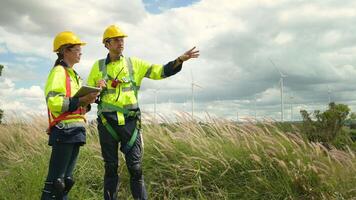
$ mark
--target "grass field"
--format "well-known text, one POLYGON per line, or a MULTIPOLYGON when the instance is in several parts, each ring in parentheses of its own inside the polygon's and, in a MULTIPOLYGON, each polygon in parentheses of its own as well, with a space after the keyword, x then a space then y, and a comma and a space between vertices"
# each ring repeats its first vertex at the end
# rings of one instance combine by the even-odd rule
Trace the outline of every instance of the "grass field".
MULTIPOLYGON (((150 199, 244 199, 248 200, 261 199, 296 199, 300 200, 313 199, 356 199, 356 163, 355 152, 349 148, 342 150, 333 149, 329 150, 317 143, 309 143, 302 139, 296 128, 289 132, 282 132, 274 123, 266 122, 256 127, 253 123, 239 124, 217 119, 209 119, 207 123, 199 123, 187 120, 189 116, 178 116, 178 122, 167 121, 163 124, 145 123, 143 128, 144 148, 143 170, 150 199)), ((46 118, 34 117, 24 123, 17 119, 11 123, 0 125, 0 200, 32 200, 39 199, 47 171, 50 149, 47 145, 47 136, 44 132, 46 125, 46 118)), ((103 166, 97 134, 96 126, 93 124, 88 126, 87 144, 81 149, 75 173, 76 183, 70 194, 70 199, 78 199, 93 200, 102 199, 102 186, 103 166)), ((132 199, 129 192, 128 173, 121 156, 121 165, 119 169, 121 177, 120 194, 121 199, 132 199)))

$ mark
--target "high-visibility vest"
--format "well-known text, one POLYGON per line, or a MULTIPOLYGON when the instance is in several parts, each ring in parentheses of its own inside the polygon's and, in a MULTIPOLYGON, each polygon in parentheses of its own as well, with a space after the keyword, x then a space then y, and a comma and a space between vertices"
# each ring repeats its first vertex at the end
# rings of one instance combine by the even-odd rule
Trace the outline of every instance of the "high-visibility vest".
POLYGON ((87 84, 91 86, 96 86, 99 80, 103 79, 107 81, 107 86, 106 90, 102 91, 98 108, 98 115, 103 112, 110 112, 117 111, 118 125, 124 125, 125 123, 124 115, 128 113, 128 110, 137 109, 139 108, 138 103, 138 99, 137 97, 141 82, 144 77, 156 80, 166 78, 162 65, 152 64, 134 57, 126 58, 122 56, 119 60, 111 62, 106 64, 106 59, 102 59, 95 62, 88 78, 87 84), (115 77, 122 82, 114 89, 111 84, 115 77))
MULTIPOLYGON (((80 107, 76 110, 71 112, 67 111, 66 111, 56 116, 50 111, 47 101, 48 118, 49 126, 47 130, 47 133, 50 134, 50 129, 54 126, 63 121, 67 121, 69 123, 83 120, 86 121, 85 116, 84 117, 85 112, 84 108, 80 107), (80 119, 78 120, 74 120, 73 122, 73 119, 80 119)), ((62 66, 59 67, 62 67, 64 69, 65 75, 65 97, 69 99, 72 96, 71 81, 69 74, 66 68, 62 66)), ((77 86, 80 86, 80 83, 78 83, 79 85, 77 86)), ((45 98, 48 99, 49 97, 45 98)))

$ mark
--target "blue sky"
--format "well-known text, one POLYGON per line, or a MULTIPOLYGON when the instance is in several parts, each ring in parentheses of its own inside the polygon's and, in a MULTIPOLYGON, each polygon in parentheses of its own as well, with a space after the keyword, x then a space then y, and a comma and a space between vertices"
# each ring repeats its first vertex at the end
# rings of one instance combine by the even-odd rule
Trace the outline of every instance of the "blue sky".
POLYGON ((143 0, 144 5, 148 12, 156 14, 161 13, 166 10, 173 8, 176 8, 189 6, 194 3, 199 1, 197 0, 143 0))
MULTIPOLYGON (((191 112, 191 92, 192 74, 196 83, 201 85, 202 89, 195 88, 195 113, 202 118, 206 112, 212 115, 229 119, 249 117, 280 119, 280 76, 278 70, 288 75, 284 80, 285 119, 299 119, 299 109, 325 109, 329 97, 332 101, 348 104, 354 111, 356 107, 356 95, 355 91, 356 79, 356 27, 356 2, 350 0, 334 1, 252 0, 231 1, 229 0, 177 1, 106 0, 102 1, 88 0, 81 2, 72 0, 58 1, 50 1, 45 4, 36 0, 3 0, 0 9, 0 63, 6 65, 0 80, 0 106, 7 113, 14 112, 44 114, 46 110, 43 91, 46 78, 56 58, 55 54, 51 51, 53 39, 58 32, 69 30, 76 32, 88 44, 84 47, 81 62, 74 67, 85 81, 94 61, 105 56, 107 52, 100 42, 103 31, 109 24, 118 24, 129 36, 125 41, 124 56, 135 56, 153 63, 164 64, 174 59, 193 46, 197 46, 201 52, 200 58, 185 63, 181 73, 162 81, 144 80, 140 93, 140 106, 147 115, 152 114, 156 93, 158 103, 157 108, 159 113, 172 116, 174 112, 191 112), (275 63, 276 67, 271 64, 270 59, 275 63), (66 14, 62 15, 65 8, 66 14)), ((94 118, 96 113, 92 112, 90 116, 94 118)))

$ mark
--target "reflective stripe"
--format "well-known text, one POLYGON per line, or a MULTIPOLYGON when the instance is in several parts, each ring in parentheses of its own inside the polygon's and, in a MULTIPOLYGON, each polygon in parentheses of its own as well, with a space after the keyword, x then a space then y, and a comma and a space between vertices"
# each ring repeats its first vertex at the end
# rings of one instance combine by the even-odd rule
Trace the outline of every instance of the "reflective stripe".
POLYGON ((149 78, 151 74, 152 68, 153 65, 151 65, 148 69, 145 75, 145 77, 149 78))
POLYGON ((130 77, 131 81, 134 81, 133 76, 134 78, 133 73, 133 68, 131 60, 129 57, 126 57, 126 61, 130 77))
MULTIPOLYGON (((106 89, 105 92, 107 94, 116 94, 116 92, 117 94, 116 89, 106 89)), ((130 87, 124 87, 126 88, 122 88, 122 92, 128 92, 134 90, 130 87)))
POLYGON ((118 112, 117 114, 118 124, 119 125, 125 125, 125 118, 123 114, 118 112))
POLYGON ((115 105, 114 105, 110 103, 102 102, 99 104, 99 108, 101 112, 110 112, 115 111, 120 112, 126 114, 127 114, 131 111, 128 109, 136 109, 138 108, 138 104, 137 103, 133 104, 129 104, 122 107, 115 105))
POLYGON ((59 129, 66 129, 76 127, 84 127, 85 125, 85 123, 83 122, 73 122, 67 123, 61 122, 56 125, 55 126, 59 129))
POLYGON ((100 59, 99 62, 99 70, 102 74, 103 79, 106 80, 108 79, 107 72, 107 67, 105 63, 106 59, 100 59))
POLYGON ((137 95, 138 87, 137 89, 136 83, 134 77, 134 75, 132 63, 130 58, 126 58, 126 60, 128 68, 130 78, 131 84, 133 88, 135 95, 135 96, 138 101, 137 95))
POLYGON ((116 93, 116 89, 107 89, 105 92, 108 94, 115 94, 116 93))
POLYGON ((115 111, 123 113, 127 113, 130 112, 126 109, 116 105, 110 104, 112 103, 101 102, 98 106, 98 113, 103 112, 110 112, 115 111))
POLYGON ((134 104, 130 104, 123 106, 123 108, 128 109, 137 109, 138 108, 138 104, 136 103, 134 104))
POLYGON ((105 70, 106 66, 105 63, 105 59, 100 59, 99 62, 99 71, 102 72, 106 71, 106 68, 105 70))
POLYGON ((62 108, 61 112, 63 113, 67 111, 68 111, 69 107, 69 104, 70 102, 68 97, 64 97, 63 99, 62 108))
POLYGON ((127 88, 122 88, 122 92, 126 92, 133 91, 133 88, 129 87, 125 87, 127 88))
POLYGON ((48 93, 46 97, 46 102, 48 102, 48 99, 51 97, 56 97, 57 95, 62 96, 64 96, 64 94, 60 92, 51 91, 49 92, 48 93))

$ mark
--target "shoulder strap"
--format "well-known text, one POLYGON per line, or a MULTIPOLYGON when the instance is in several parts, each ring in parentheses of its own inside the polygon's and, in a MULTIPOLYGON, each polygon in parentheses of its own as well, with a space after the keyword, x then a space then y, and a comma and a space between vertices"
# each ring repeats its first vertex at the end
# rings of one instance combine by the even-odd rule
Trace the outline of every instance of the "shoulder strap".
POLYGON ((99 70, 102 74, 102 78, 105 80, 107 80, 108 76, 107 78, 107 67, 105 63, 106 59, 101 59, 97 62, 99 62, 99 70))
POLYGON ((126 57, 126 61, 129 73, 130 79, 130 81, 132 85, 132 89, 133 89, 137 100, 138 100, 137 97, 137 86, 135 81, 134 78, 133 68, 131 59, 130 57, 126 57))
POLYGON ((63 67, 65 71, 66 81, 66 97, 70 97, 71 95, 71 90, 70 77, 68 72, 65 67, 63 67))

